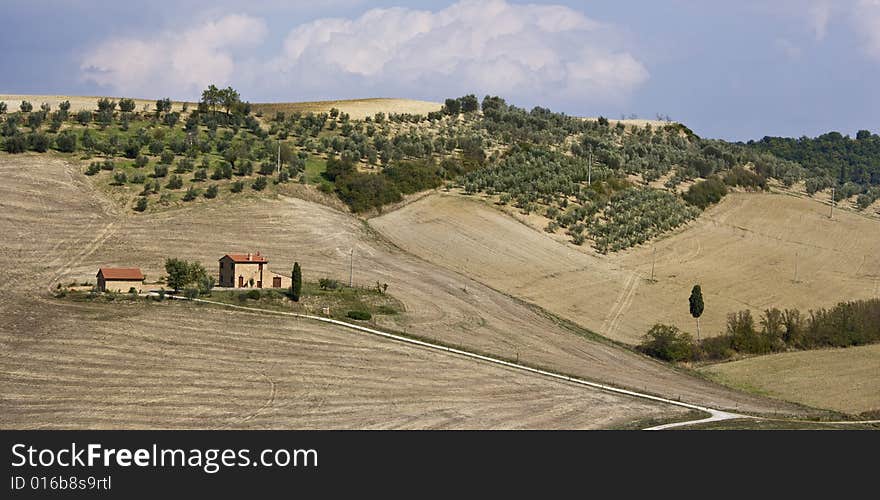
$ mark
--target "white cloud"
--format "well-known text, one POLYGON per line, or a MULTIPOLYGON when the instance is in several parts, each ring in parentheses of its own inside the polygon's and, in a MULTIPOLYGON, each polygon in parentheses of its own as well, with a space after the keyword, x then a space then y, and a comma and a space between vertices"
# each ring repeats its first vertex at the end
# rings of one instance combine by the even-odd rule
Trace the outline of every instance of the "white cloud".
POLYGON ((880 60, 880 0, 860 0, 854 10, 854 21, 856 29, 862 38, 863 42, 863 48, 869 57, 880 60))
POLYGON ((810 26, 817 41, 822 41, 826 37, 829 23, 832 15, 832 3, 828 0, 817 0, 812 2, 807 10, 807 14, 810 26))
POLYGON ((512 97, 528 97, 541 99, 563 97, 588 102, 607 101, 624 97, 648 79, 648 71, 633 55, 613 45, 613 40, 621 38, 614 28, 597 22, 568 7, 552 5, 515 5, 502 0, 464 0, 436 12, 405 8, 373 9, 354 19, 328 18, 297 26, 287 36, 281 54, 268 63, 269 73, 281 76, 284 87, 312 95, 316 92, 342 91, 354 85, 368 92, 428 93, 436 89, 446 95, 462 92, 492 93, 512 97))
POLYGON ((466 93, 498 94, 519 102, 549 104, 568 103, 582 106, 624 99, 649 78, 644 64, 625 49, 624 36, 617 28, 593 20, 576 10, 560 5, 520 5, 501 0, 462 0, 436 12, 402 7, 371 9, 354 18, 322 18, 293 27, 278 49, 262 46, 259 57, 244 53, 267 37, 266 23, 245 15, 229 15, 182 32, 168 31, 152 37, 110 40, 92 49, 81 61, 83 77, 122 94, 144 96, 193 96, 209 83, 236 86, 251 100, 291 100, 372 96, 438 98, 466 93))
POLYGON ((235 55, 237 50, 259 44, 267 34, 266 24, 261 20, 250 16, 232 14, 180 32, 167 31, 148 39, 119 38, 106 41, 88 51, 83 57, 80 65, 83 78, 108 87, 120 94, 150 97, 166 95, 173 96, 191 96, 212 82, 221 85, 230 84, 236 67, 235 55))

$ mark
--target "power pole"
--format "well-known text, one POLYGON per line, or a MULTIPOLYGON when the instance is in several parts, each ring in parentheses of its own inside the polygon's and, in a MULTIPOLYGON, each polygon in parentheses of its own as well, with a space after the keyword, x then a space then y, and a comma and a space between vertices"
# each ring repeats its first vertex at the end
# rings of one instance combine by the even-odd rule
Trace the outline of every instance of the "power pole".
POLYGON ((352 247, 350 254, 350 274, 349 287, 353 289, 353 253, 354 249, 352 247))
POLYGON ((835 203, 835 188, 836 187, 832 186, 832 195, 831 200, 830 219, 833 219, 833 211, 835 203))
POLYGON ((591 145, 589 154, 588 171, 588 186, 591 186, 591 179, 592 159, 592 147, 591 145))
POLYGON ((650 281, 653 282, 655 281, 654 276, 655 276, 655 272, 656 252, 656 247, 653 247, 652 258, 652 262, 651 277, 650 281))
POLYGON ((798 265, 799 253, 796 253, 796 257, 794 271, 794 282, 797 283, 798 281, 798 265))
POLYGON ((280 142, 278 143, 277 158, 277 174, 280 174, 281 169, 280 150, 280 142))

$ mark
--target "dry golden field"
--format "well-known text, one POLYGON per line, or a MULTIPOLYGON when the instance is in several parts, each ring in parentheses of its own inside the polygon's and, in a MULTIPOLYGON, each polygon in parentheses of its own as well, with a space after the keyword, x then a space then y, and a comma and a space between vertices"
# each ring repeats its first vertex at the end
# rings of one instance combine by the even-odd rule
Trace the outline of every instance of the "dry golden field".
POLYGON ((387 114, 393 113, 400 114, 408 113, 425 115, 430 112, 440 110, 442 104, 426 101, 391 98, 368 98, 366 99, 335 100, 308 102, 286 103, 260 103, 254 104, 254 110, 268 116, 274 116, 274 113, 279 111, 288 113, 299 112, 326 113, 332 108, 336 108, 345 113, 349 114, 352 119, 363 119, 367 117, 371 117, 380 112, 387 114))
POLYGON ((703 367, 701 371, 713 378, 731 386, 813 406, 854 414, 865 412, 880 412, 880 344, 849 348, 785 353, 758 357, 703 367))
POLYGON ((686 228, 653 243, 608 257, 561 241, 529 226, 530 220, 518 221, 476 198, 437 193, 369 222, 402 248, 432 262, 456 270, 501 291, 517 296, 610 338, 635 345, 655 322, 674 324, 694 333, 696 328, 687 305, 692 285, 701 284, 706 308, 701 320, 703 335, 716 335, 724 330, 727 313, 749 308, 757 315, 762 309, 796 307, 805 312, 812 308, 833 306, 838 301, 880 296, 880 222, 846 211, 837 211, 831 221, 826 206, 810 200, 779 194, 733 193, 686 228), (655 283, 649 280, 656 250, 655 283))
MULTIPOLYGON (((77 96, 55 95, 38 95, 0 94, 0 101, 6 101, 9 112, 18 111, 22 101, 26 100, 33 104, 35 110, 39 110, 41 104, 46 103, 50 105, 52 110, 57 110, 60 103, 65 101, 69 101, 71 105, 71 112, 83 110, 91 110, 93 111, 97 109, 97 101, 104 96, 77 96)), ((146 105, 149 110, 155 110, 156 99, 134 99, 136 104, 135 111, 142 111, 146 105)), ((177 111, 182 111, 183 102, 179 101, 172 101, 172 110, 177 111)), ((109 97, 118 102, 119 97, 109 97)), ((196 105, 190 102, 191 109, 196 105)))
POLYGON ((623 425, 636 419, 681 415, 678 410, 600 394, 354 334, 307 323, 288 323, 251 314, 168 304, 147 306, 60 302, 46 297, 54 283, 93 281, 98 266, 129 265, 142 267, 150 280, 161 276, 164 257, 195 258, 212 270, 223 252, 259 250, 270 258, 270 269, 285 273, 297 259, 308 281, 327 276, 347 281, 350 250, 355 249, 354 280, 362 286, 387 281, 391 293, 405 304, 406 314, 381 319, 380 325, 587 378, 712 406, 762 413, 811 415, 815 411, 726 388, 601 341, 579 335, 543 313, 460 274, 429 263, 386 242, 359 219, 328 207, 296 198, 252 199, 192 206, 150 214, 136 214, 109 201, 76 166, 47 155, 0 156, 1 231, 8 237, 0 253, 7 280, 0 293, 5 306, 0 312, 0 382, 3 386, 2 426, 80 426, 125 427, 127 422, 146 427, 583 427, 623 425), (306 412, 308 407, 328 407, 325 421, 306 412), (308 405, 298 402, 297 389, 313 395, 308 405), (89 408, 102 407, 100 419, 89 408))
MULTIPOLYGON (((49 298, 50 283, 92 280, 97 265, 128 262, 144 265, 151 277, 158 277, 162 254, 196 257, 187 248, 245 248, 239 240, 231 247, 220 244, 224 237, 215 231, 197 234, 182 228, 193 222, 143 221, 144 226, 126 221, 125 212, 104 201, 83 176, 64 162, 44 156, 0 157, 2 207, 0 225, 4 239, 0 261, 7 275, 0 293, 0 428, 585 428, 626 426, 645 419, 680 418, 686 410, 584 388, 360 334, 340 328, 258 314, 177 303, 78 302, 49 298), (157 235, 151 250, 141 255, 129 249, 153 238, 139 231, 152 229, 157 235)), ((217 225, 246 223, 248 218, 237 221, 217 219, 217 225)), ((294 241, 283 242, 294 253, 294 241)))
MULTIPOLYGON (((391 98, 368 98, 364 99, 336 100, 305 102, 275 103, 253 103, 254 112, 261 112, 267 116, 274 116, 275 112, 280 111, 288 113, 300 112, 324 113, 334 107, 350 115, 352 119, 362 119, 380 112, 388 114, 393 113, 427 114, 429 112, 440 110, 442 104, 426 101, 391 98)), ((0 94, 0 101, 6 101, 9 112, 18 111, 20 103, 24 100, 31 102, 36 110, 43 103, 48 103, 54 111, 58 109, 58 105, 66 100, 71 102, 71 111, 88 110, 96 110, 97 102, 102 96, 32 95, 14 94, 0 94)), ((142 111, 146 105, 151 110, 155 109, 155 99, 134 99, 136 103, 136 111, 142 111)), ((174 101, 171 108, 175 111, 182 111, 183 101, 174 101)), ((190 109, 194 109, 197 103, 189 102, 190 109)), ((120 97, 109 97, 117 101, 120 97)))

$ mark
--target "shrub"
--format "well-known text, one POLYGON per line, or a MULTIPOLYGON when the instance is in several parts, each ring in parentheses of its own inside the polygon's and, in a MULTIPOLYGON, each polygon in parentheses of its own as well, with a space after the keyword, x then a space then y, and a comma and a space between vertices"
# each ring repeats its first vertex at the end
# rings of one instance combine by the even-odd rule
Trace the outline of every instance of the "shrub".
POLYGON ((169 179, 166 187, 169 189, 180 189, 183 185, 183 179, 178 175, 172 175, 169 179))
POLYGON ((350 311, 345 315, 350 319, 366 321, 366 320, 370 320, 372 316, 369 312, 365 311, 350 311))
POLYGON ((218 186, 214 184, 214 185, 209 186, 204 194, 204 197, 208 199, 212 199, 217 197, 218 193, 218 186))
POLYGON ((136 159, 134 163, 135 167, 139 168, 143 168, 144 167, 149 163, 149 159, 147 156, 141 155, 136 158, 136 159))
POLYGON ((337 280, 326 278, 320 278, 319 281, 319 285, 321 289, 326 290, 334 290, 339 289, 341 285, 337 280))
POLYGON ((261 294, 260 290, 256 289, 251 289, 246 293, 246 297, 249 299, 254 300, 258 300, 261 298, 261 294))
POLYGON ((26 138, 23 134, 19 133, 6 138, 4 146, 7 152, 13 154, 22 153, 26 151, 28 142, 26 138))
POLYGON ((51 144, 51 140, 47 134, 38 132, 34 132, 29 135, 28 140, 31 149, 37 152, 43 153, 47 151, 51 144))
POLYGON ((87 167, 87 168, 85 172, 86 175, 91 176, 97 174, 101 169, 100 164, 93 162, 87 167))
POLYGON ((194 200, 198 197, 199 193, 199 190, 195 189, 195 187, 191 186, 186 192, 183 197, 183 201, 188 202, 194 200))
POLYGON ((155 165, 154 168, 154 177, 157 178, 162 178, 166 176, 167 176, 168 170, 168 169, 167 165, 155 165))
POLYGON ((694 352, 694 348, 692 339, 690 335, 681 331, 677 327, 661 324, 656 324, 648 331, 639 347, 640 350, 653 357, 673 362, 684 361, 692 359, 694 352))
POLYGON ((261 191, 266 188, 268 182, 266 177, 259 177, 253 182, 252 187, 253 189, 257 191, 261 191))
POLYGON ((127 181, 127 176, 125 172, 124 171, 120 171, 115 173, 114 174, 114 184, 118 186, 124 185, 127 181))
POLYGON ((238 193, 242 191, 244 187, 244 183, 241 181, 237 181, 233 183, 232 184, 230 190, 234 193, 238 193))
POLYGON ((684 200, 688 203, 701 209, 706 209, 709 205, 720 202, 723 197, 727 194, 727 189, 724 183, 718 177, 713 177, 698 182, 691 186, 683 196, 684 200))
POLYGON ((160 162, 165 165, 169 165, 174 161, 174 157, 175 157, 174 153, 170 151, 163 151, 160 156, 160 162))
POLYGON ((141 212, 145 211, 148 205, 148 201, 146 197, 143 196, 138 198, 138 200, 135 205, 134 209, 139 212, 141 212))
POLYGON ((77 143, 77 137, 75 133, 69 130, 65 130, 58 135, 55 140, 56 146, 57 149, 62 152, 71 153, 76 151, 77 143))

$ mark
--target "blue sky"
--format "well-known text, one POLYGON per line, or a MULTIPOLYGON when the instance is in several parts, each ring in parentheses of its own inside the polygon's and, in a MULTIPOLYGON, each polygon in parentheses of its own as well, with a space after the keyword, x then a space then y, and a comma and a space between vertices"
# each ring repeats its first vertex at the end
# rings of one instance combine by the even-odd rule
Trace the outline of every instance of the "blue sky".
POLYGON ((801 136, 836 130, 851 135, 860 129, 876 130, 880 107, 876 88, 880 75, 880 0, 777 0, 535 1, 528 3, 511 0, 384 1, 331 0, 326 3, 296 0, 202 1, 3 0, 4 27, 0 32, 0 93, 42 93, 192 98, 209 82, 237 87, 246 99, 256 102, 383 96, 437 100, 465 93, 498 94, 523 107, 539 105, 576 115, 617 117, 633 114, 652 119, 658 112, 683 122, 703 136, 742 140, 770 135, 801 136))

